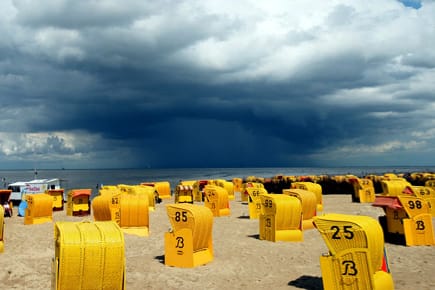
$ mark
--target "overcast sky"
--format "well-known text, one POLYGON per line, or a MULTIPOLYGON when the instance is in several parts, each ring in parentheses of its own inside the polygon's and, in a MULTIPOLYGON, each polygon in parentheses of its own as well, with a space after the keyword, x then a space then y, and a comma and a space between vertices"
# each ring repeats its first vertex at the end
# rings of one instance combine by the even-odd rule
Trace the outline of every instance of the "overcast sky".
POLYGON ((96 1, 54 0, 1 0, 0 6, 0 169, 33 168, 222 167, 384 165, 435 165, 435 1, 360 0, 332 1, 242 0, 170 1, 116 0, 96 1))

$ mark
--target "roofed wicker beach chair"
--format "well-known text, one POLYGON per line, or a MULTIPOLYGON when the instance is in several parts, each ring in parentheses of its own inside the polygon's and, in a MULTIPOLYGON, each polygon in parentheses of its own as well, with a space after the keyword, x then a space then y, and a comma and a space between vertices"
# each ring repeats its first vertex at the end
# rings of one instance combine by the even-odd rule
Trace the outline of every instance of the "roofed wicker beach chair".
POLYGON ((45 193, 53 197, 53 210, 56 211, 62 211, 64 208, 64 189, 49 189, 45 191, 45 193))
POLYGON ((27 194, 26 196, 27 208, 25 209, 24 224, 27 225, 35 224, 39 224, 47 222, 53 222, 53 197, 45 193, 40 193, 38 194, 27 194))
POLYGON ((91 211, 90 201, 90 197, 92 193, 92 189, 73 189, 68 192, 67 199, 67 215, 70 216, 83 216, 90 215, 91 211))
POLYGON ((292 182, 291 184, 291 188, 297 188, 307 190, 312 192, 316 195, 317 201, 317 212, 323 211, 323 204, 322 189, 321 185, 313 182, 307 181, 300 181, 296 182, 292 182))
POLYGON ((303 241, 302 220, 302 208, 301 201, 296 197, 283 194, 260 194, 261 202, 261 213, 259 217, 259 239, 275 242, 280 241, 303 241))
POLYGON ((61 290, 69 289, 73 290, 98 289, 125 289, 126 281, 126 269, 124 236, 116 222, 108 221, 106 222, 55 222, 54 230, 55 256, 52 261, 52 289, 61 290))
POLYGON ((323 286, 325 290, 340 290, 344 289, 373 290, 390 290, 394 289, 394 285, 393 280, 388 268, 385 251, 382 229, 377 220, 367 216, 348 215, 331 213, 321 216, 314 217, 314 224, 322 236, 330 252, 320 257, 320 263, 322 274, 323 286))
POLYGON ((261 195, 266 194, 268 193, 266 189, 263 187, 246 187, 244 192, 248 198, 249 218, 252 219, 258 219, 260 215, 261 211, 261 195))
POLYGON ((379 221, 384 229, 385 239, 389 242, 402 244, 403 243, 408 246, 421 245, 435 245, 435 240, 431 213, 428 202, 424 199, 411 195, 405 195, 392 196, 377 196, 374 203, 372 205, 376 207, 382 207, 386 215, 379 217, 379 221))
POLYGON ((219 186, 209 184, 205 186, 204 191, 205 198, 204 202, 204 206, 210 208, 210 209, 215 217, 230 216, 230 208, 229 203, 228 192, 223 188, 219 186))
POLYGON ((204 206, 185 203, 171 204, 166 205, 168 215, 172 228, 169 232, 165 233, 165 265, 184 268, 190 268, 209 263, 213 260, 213 244, 212 237, 213 215, 210 209, 204 206))
POLYGON ((296 197, 301 201, 302 209, 302 227, 305 231, 305 229, 314 229, 313 221, 313 217, 317 215, 317 200, 316 195, 312 192, 307 190, 297 189, 284 189, 282 194, 284 194, 296 197))
POLYGON ((176 188, 174 196, 174 202, 177 203, 189 203, 193 204, 194 200, 193 191, 193 185, 182 185, 180 184, 176 186, 176 188))

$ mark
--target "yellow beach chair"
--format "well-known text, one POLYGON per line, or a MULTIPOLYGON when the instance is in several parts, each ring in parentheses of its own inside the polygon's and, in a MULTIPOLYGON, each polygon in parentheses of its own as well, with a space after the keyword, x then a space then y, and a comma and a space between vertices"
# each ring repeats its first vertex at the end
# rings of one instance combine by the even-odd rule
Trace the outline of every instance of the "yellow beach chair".
MULTIPOLYGON (((412 186, 411 189, 412 193, 417 197, 421 198, 427 201, 428 202, 428 206, 431 213, 432 217, 435 217, 435 189, 434 187, 426 186, 412 186)), ((427 182, 426 182, 426 184, 432 184, 427 182)))
POLYGON ((68 192, 67 199, 67 215, 70 216, 81 216, 90 215, 91 211, 90 202, 90 197, 92 193, 92 189, 73 189, 68 192))
POLYGON ((52 289, 61 290, 109 289, 114 290, 121 289, 125 289, 126 281, 126 269, 124 236, 119 227, 115 222, 110 221, 106 222, 56 222, 54 228, 55 256, 52 261, 52 289))
POLYGON ((374 202, 376 196, 375 195, 375 190, 374 185, 372 180, 368 178, 349 178, 348 180, 353 186, 354 191, 353 192, 352 197, 352 201, 356 202, 365 203, 370 203, 374 202))
POLYGON ((261 202, 261 213, 259 217, 259 229, 260 233, 259 236, 260 240, 265 240, 274 242, 279 241, 303 241, 302 220, 302 209, 301 202, 297 197, 281 194, 260 194, 261 202))
POLYGON ((406 187, 408 187, 412 186, 409 182, 402 178, 393 178, 393 179, 386 180, 388 179, 382 180, 381 181, 382 191, 382 195, 395 196, 402 195, 406 187))
POLYGON ((54 212, 55 211, 62 211, 64 208, 64 189, 48 189, 50 190, 46 190, 45 193, 51 196, 52 196, 53 200, 53 204, 52 204, 54 212))
POLYGON ((313 182, 305 181, 298 181, 300 182, 295 182, 291 183, 291 188, 295 189, 295 188, 307 190, 312 192, 316 195, 317 201, 317 212, 323 211, 323 204, 322 189, 321 185, 313 182))
POLYGON ((230 211, 228 193, 225 189, 219 186, 209 184, 209 185, 205 186, 204 191, 205 197, 204 206, 210 208, 212 212, 214 217, 228 216, 230 215, 230 211))
POLYGON ((173 229, 165 234, 165 265, 186 268, 190 268, 209 263, 213 260, 213 246, 212 237, 213 215, 210 209, 204 206, 184 203, 166 205, 168 216, 173 229))
POLYGON ((171 197, 171 190, 170 183, 167 181, 160 181, 158 182, 144 182, 140 184, 140 185, 153 187, 158 196, 158 198, 163 199, 170 199, 171 197))
POLYGON ((415 196, 402 194, 397 196, 377 196, 373 205, 376 207, 382 207, 386 215, 379 217, 380 222, 384 229, 385 236, 388 241, 402 243, 404 241, 407 246, 420 245, 435 245, 435 240, 431 213, 427 201, 421 198, 415 196))
POLYGON ((53 199, 50 195, 43 193, 37 194, 26 194, 27 207, 25 210, 24 223, 25 225, 38 224, 49 222, 53 221, 52 213, 53 215, 53 199))
POLYGON ((245 193, 248 197, 248 201, 249 215, 250 219, 258 219, 260 215, 261 211, 261 204, 262 202, 260 196, 268 193, 266 189, 263 187, 248 187, 245 189, 245 193))
POLYGON ((249 188, 263 188, 264 190, 264 185, 263 183, 255 182, 246 182, 242 184, 241 199, 242 202, 248 202, 249 200, 249 194, 246 190, 249 188))
POLYGON ((174 197, 174 202, 177 203, 189 203, 193 204, 194 200, 193 191, 193 186, 191 185, 177 185, 174 197))
POLYGON ((325 290, 345 290, 349 289, 368 290, 390 290, 394 289, 394 285, 392 277, 389 271, 385 253, 382 229, 378 222, 373 218, 366 216, 348 215, 331 213, 321 216, 314 217, 314 224, 322 236, 329 250, 329 254, 324 254, 320 258, 323 286, 325 290))
POLYGON ((0 253, 4 252, 4 209, 0 204, 0 253))
POLYGON ((284 189, 283 194, 296 197, 300 200, 302 207, 302 219, 303 217, 302 225, 303 223, 302 229, 314 229, 313 221, 313 217, 317 215, 317 200, 316 195, 312 192, 307 190, 299 189, 284 189))

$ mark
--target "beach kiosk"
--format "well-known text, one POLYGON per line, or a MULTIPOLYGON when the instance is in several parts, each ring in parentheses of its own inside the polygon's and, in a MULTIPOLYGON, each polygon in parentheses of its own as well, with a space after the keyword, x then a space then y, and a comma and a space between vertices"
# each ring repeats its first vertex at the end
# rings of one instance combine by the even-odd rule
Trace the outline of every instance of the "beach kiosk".
POLYGON ((165 265, 183 268, 191 268, 209 263, 213 260, 213 244, 212 237, 213 215, 210 209, 202 205, 197 205, 186 203, 180 203, 178 204, 170 204, 166 205, 167 212, 172 228, 169 232, 165 233, 165 257, 164 259, 165 265))
POLYGON ((337 214, 333 213, 314 217, 314 222, 315 226, 320 233, 329 251, 327 254, 323 254, 320 258, 320 264, 322 275, 323 286, 325 290, 345 290, 349 289, 370 290, 376 289, 383 290, 394 290, 394 285, 392 276, 389 272, 385 251, 382 229, 377 220, 367 216, 337 214))
POLYGON ((67 215, 70 216, 83 216, 90 215, 91 211, 90 201, 90 197, 92 193, 92 189, 73 189, 68 192, 67 201, 67 215))
POLYGON ((92 289, 125 289, 126 281, 126 268, 124 236, 118 225, 114 222, 109 221, 105 222, 56 222, 54 226, 54 240, 55 256, 52 260, 52 289, 60 290, 67 289, 75 289, 79 290, 92 289))

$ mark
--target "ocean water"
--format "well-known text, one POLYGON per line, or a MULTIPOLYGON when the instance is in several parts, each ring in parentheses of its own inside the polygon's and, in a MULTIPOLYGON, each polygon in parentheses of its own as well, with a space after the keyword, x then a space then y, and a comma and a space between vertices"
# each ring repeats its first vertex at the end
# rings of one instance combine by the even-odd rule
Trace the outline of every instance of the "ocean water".
POLYGON ((173 190, 180 180, 224 179, 229 180, 236 177, 243 178, 249 176, 265 177, 266 178, 278 175, 294 175, 298 176, 309 175, 319 175, 324 174, 332 176, 334 175, 353 174, 359 176, 363 176, 369 174, 375 174, 380 175, 387 172, 401 173, 420 172, 435 172, 435 166, 429 167, 428 166, 422 167, 415 166, 415 167, 317 167, 259 168, 187 168, 165 169, 122 169, 62 170, 37 170, 35 175, 35 170, 0 170, 0 177, 2 182, 0 188, 9 183, 20 181, 28 181, 36 178, 40 179, 45 178, 60 178, 62 187, 67 191, 71 189, 89 188, 93 190, 93 196, 98 192, 98 185, 112 185, 123 184, 134 185, 143 182, 169 181, 173 190))

